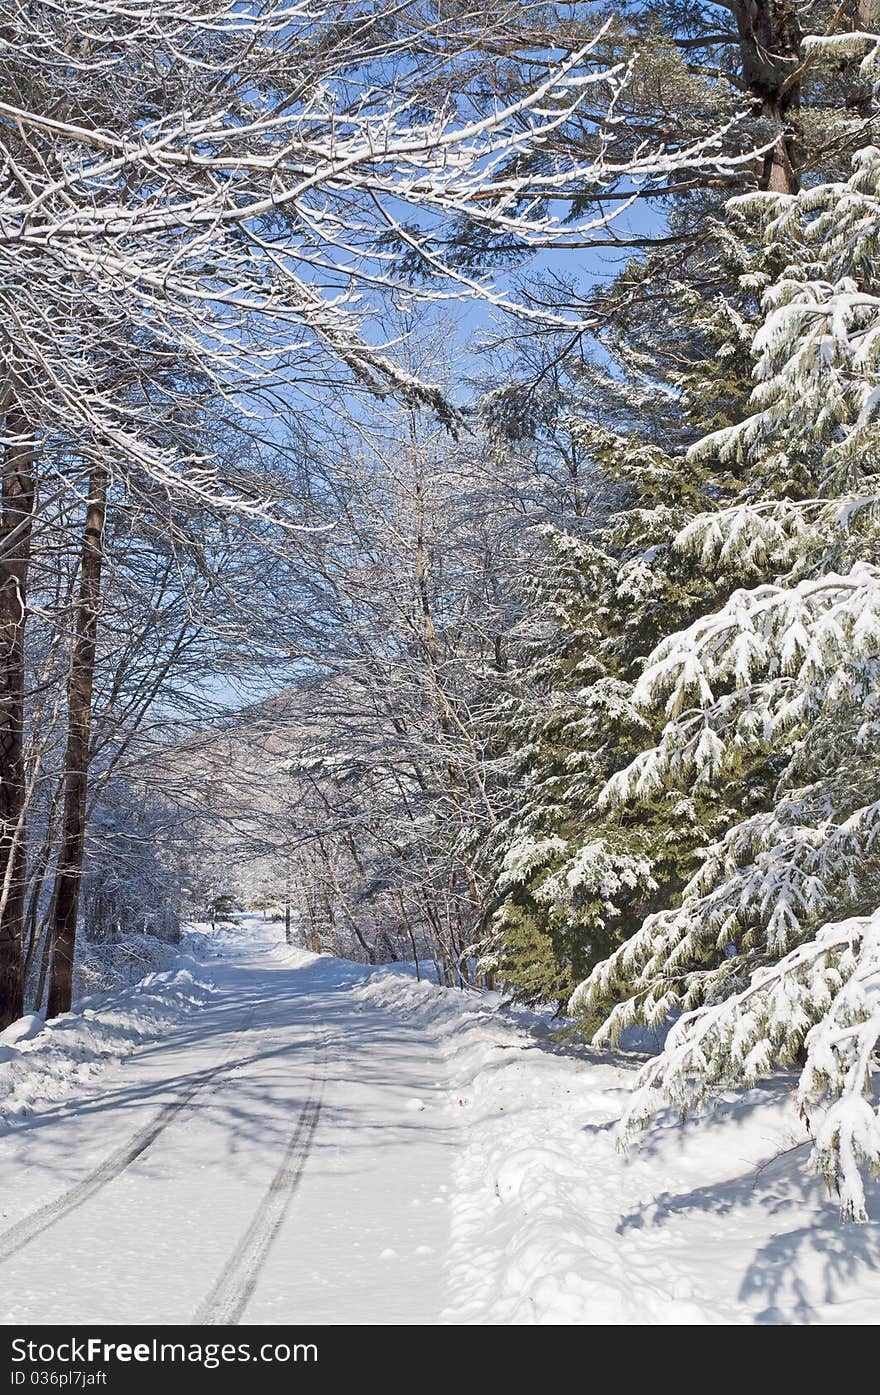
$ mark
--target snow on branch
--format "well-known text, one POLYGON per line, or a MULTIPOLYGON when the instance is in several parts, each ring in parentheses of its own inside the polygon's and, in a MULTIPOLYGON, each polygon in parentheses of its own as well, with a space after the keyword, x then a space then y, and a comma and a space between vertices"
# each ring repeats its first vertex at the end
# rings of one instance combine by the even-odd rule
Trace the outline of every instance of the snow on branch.
POLYGON ((786 742, 826 711, 873 703, 880 675, 880 571, 868 562, 857 562, 846 576, 830 573, 788 587, 769 584, 735 592, 723 608, 662 641, 648 658, 632 698, 643 710, 663 706, 668 719, 656 746, 643 752, 607 782, 600 799, 603 805, 615 805, 662 787, 666 779, 706 779, 742 759, 744 751, 767 750, 786 742))
POLYGON ((752 400, 755 410, 742 422, 707 435, 691 449, 691 457, 698 460, 744 461, 756 448, 776 447, 814 471, 820 492, 837 494, 856 487, 874 468, 877 415, 880 399, 876 373, 880 359, 880 297, 874 273, 880 237, 880 150, 872 146, 858 152, 849 181, 808 187, 796 195, 753 193, 730 200, 730 207, 760 220, 766 242, 786 248, 791 262, 764 294, 764 320, 753 341, 756 385, 752 400))
POLYGON ((867 1220, 862 1169, 880 1169, 880 1118, 872 1081, 872 1058, 880 1032, 880 910, 870 915, 824 925, 810 942, 797 947, 773 966, 759 969, 739 992, 681 1017, 671 1028, 663 1053, 645 1067, 622 1124, 625 1135, 656 1111, 658 1098, 676 1105, 685 1112, 703 1102, 711 1088, 727 1084, 754 1084, 775 1065, 790 1065, 802 1049, 806 1057, 798 1089, 798 1106, 814 1137, 813 1159, 839 1198, 843 1217, 859 1221, 867 1220))
POLYGON ((733 201, 740 212, 756 219, 764 252, 789 259, 763 296, 764 317, 752 343, 756 377, 751 416, 700 441, 689 453, 708 473, 720 464, 717 511, 708 503, 676 535, 671 548, 680 564, 710 574, 721 595, 696 620, 659 641, 643 662, 632 699, 656 733, 651 744, 608 780, 600 797, 608 829, 632 822, 635 810, 649 824, 654 803, 671 791, 705 792, 716 819, 688 879, 584 980, 569 1004, 598 1040, 614 1040, 633 1021, 670 1029, 662 1052, 646 1066, 623 1128, 626 1133, 668 1103, 688 1112, 718 1087, 751 1084, 775 1070, 801 1063, 798 1106, 813 1135, 815 1159, 849 1219, 866 1219, 863 1173, 880 1168, 880 1128, 874 1079, 880 1026, 880 921, 876 890, 880 867, 880 570, 877 566, 880 328, 880 149, 859 151, 849 180, 807 188, 795 195, 751 194, 733 201), (730 588, 745 576, 757 584, 730 588))
MULTIPOLYGON (((290 374, 350 382, 443 412, 437 388, 408 372, 374 338, 375 311, 382 304, 466 295, 540 319, 541 311, 516 304, 487 276, 462 273, 445 248, 443 229, 468 227, 526 250, 594 237, 619 210, 564 222, 558 215, 587 189, 598 203, 611 188, 644 189, 678 167, 727 168, 722 132, 711 132, 684 151, 639 148, 627 162, 614 162, 609 142, 616 99, 629 78, 625 64, 607 66, 597 57, 604 30, 545 68, 542 80, 512 90, 509 99, 481 103, 467 86, 467 74, 485 36, 475 11, 460 25, 440 25, 389 2, 368 8, 316 0, 249 7, 225 0, 193 0, 168 8, 138 0, 72 0, 61 6, 12 1, 0 26, 4 62, 35 79, 9 85, 0 102, 0 304, 4 326, 0 359, 38 432, 66 431, 133 464, 166 489, 197 493, 224 506, 230 502, 208 459, 185 459, 149 432, 136 410, 101 388, 102 365, 119 374, 149 339, 158 352, 197 364, 203 392, 240 407, 290 374), (592 131, 587 154, 562 154, 550 138, 575 117, 592 131), (449 79, 442 100, 419 74, 418 54, 427 45, 449 79), (417 287, 399 273, 401 247, 420 264, 426 283, 417 287), (64 82, 65 103, 43 96, 64 82)), ((170 394, 186 411, 186 391, 179 385, 170 394)))

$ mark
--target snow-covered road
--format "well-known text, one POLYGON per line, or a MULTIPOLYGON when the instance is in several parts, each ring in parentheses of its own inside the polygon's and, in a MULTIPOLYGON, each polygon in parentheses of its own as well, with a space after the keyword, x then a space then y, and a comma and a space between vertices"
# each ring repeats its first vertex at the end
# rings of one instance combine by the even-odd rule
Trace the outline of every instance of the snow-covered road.
POLYGON ((844 1227, 810 1164, 809 1148, 786 1077, 720 1100, 712 1118, 683 1126, 672 1111, 624 1158, 616 1148, 616 1123, 639 1064, 634 1058, 553 1040, 545 1018, 504 1008, 495 994, 466 994, 415 981, 411 965, 363 966, 286 947, 276 927, 247 918, 212 941, 196 935, 172 969, 48 1025, 23 1020, 0 1045, 0 1273, 2 1322, 332 1323, 875 1324, 880 1313, 880 1181, 870 1187, 871 1224, 844 1227))
POLYGON ((275 947, 253 922, 239 931, 239 943, 210 967, 216 990, 204 1007, 188 1014, 163 1037, 103 1071, 93 1085, 18 1124, 0 1143, 4 1198, 0 1250, 4 1322, 344 1322, 409 1323, 437 1321, 442 1301, 442 1265, 447 1245, 452 1132, 445 1103, 444 1064, 423 1025, 386 1009, 365 1011, 350 988, 365 974, 358 966, 275 947))

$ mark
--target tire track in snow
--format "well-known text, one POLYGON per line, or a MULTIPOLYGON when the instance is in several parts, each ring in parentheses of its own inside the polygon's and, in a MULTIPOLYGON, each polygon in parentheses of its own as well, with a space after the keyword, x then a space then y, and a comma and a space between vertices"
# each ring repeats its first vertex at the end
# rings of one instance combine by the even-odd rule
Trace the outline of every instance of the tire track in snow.
POLYGON ((282 1225, 291 1201, 303 1174, 320 1116, 326 1075, 327 1043, 325 1039, 317 1047, 317 1060, 308 1097, 286 1146, 283 1158, 248 1228, 211 1292, 191 1320, 191 1325, 231 1325, 239 1323, 253 1294, 260 1273, 273 1243, 282 1225))
POLYGON ((248 1030, 255 1016, 255 1007, 236 1031, 235 1038, 216 1065, 201 1073, 175 1098, 161 1108, 150 1121, 130 1136, 126 1143, 115 1150, 85 1178, 59 1197, 43 1205, 0 1234, 0 1265, 19 1252, 34 1239, 84 1204, 123 1172, 149 1149, 157 1138, 182 1113, 187 1110, 196 1095, 230 1065, 229 1058, 236 1045, 239 1034, 248 1030))

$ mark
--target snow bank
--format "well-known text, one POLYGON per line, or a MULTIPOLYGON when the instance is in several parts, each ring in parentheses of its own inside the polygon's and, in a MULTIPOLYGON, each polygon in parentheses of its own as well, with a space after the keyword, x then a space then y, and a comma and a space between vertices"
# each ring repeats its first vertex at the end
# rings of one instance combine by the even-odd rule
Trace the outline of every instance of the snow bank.
POLYGON ((78 948, 75 968, 74 993, 75 1001, 100 993, 113 992, 132 985, 151 973, 169 970, 176 965, 180 952, 180 946, 152 935, 128 933, 122 940, 96 944, 86 941, 78 948))
POLYGON ((560 1045, 537 1016, 502 1009, 495 995, 471 995, 414 981, 391 966, 374 971, 352 991, 363 1003, 421 1015, 446 1053, 450 1083, 450 1114, 461 1127, 445 1322, 470 1324, 632 1324, 875 1323, 880 1309, 880 1187, 870 1192, 871 1223, 846 1227, 809 1166, 809 1145, 793 1104, 793 1079, 722 1099, 712 1117, 683 1126, 670 1112, 624 1156, 617 1149, 616 1126, 642 1057, 560 1045))
POLYGON ((175 953, 175 968, 148 974, 137 983, 121 991, 83 998, 72 1011, 46 1023, 38 1014, 29 1014, 0 1033, 0 1121, 7 1124, 48 1102, 59 1099, 107 1065, 133 1052, 138 1046, 159 1036, 192 1007, 203 1004, 213 992, 204 967, 189 955, 175 953))

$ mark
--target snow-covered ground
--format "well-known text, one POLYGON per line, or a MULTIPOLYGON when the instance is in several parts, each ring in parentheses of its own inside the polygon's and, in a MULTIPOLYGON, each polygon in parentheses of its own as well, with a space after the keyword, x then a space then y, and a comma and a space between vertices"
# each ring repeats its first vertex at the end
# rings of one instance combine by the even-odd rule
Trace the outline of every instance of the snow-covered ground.
POLYGON ((174 1025, 189 1008, 204 1003, 212 991, 200 964, 188 953, 175 954, 173 969, 150 973, 126 989, 84 997, 73 1011, 54 1020, 49 1027, 39 1015, 31 1013, 0 1033, 0 1123, 10 1124, 13 1119, 27 1117, 34 1109, 67 1095, 72 1085, 82 1084, 104 1069, 109 1060, 124 1058, 174 1025))
POLYGON ((809 1164, 809 1146, 791 1100, 794 1082, 732 1097, 707 1119, 684 1126, 672 1114, 623 1156, 617 1149, 615 1126, 640 1059, 560 1045, 531 1014, 511 1014, 387 971, 375 974, 357 993, 364 1000, 389 1005, 431 1024, 447 1055, 453 1110, 458 1109, 461 1141, 455 1159, 445 1321, 459 1323, 600 1323, 604 1324, 875 1323, 880 1319, 880 1184, 870 1188, 871 1224, 845 1226, 809 1164))
POLYGON ((0 1047, 0 1170, 4 1180, 0 1240, 5 1322, 696 1323, 808 1322, 874 1323, 880 1315, 880 1193, 872 1191, 872 1224, 844 1227, 809 1169, 807 1148, 785 1087, 751 1092, 697 1127, 669 1121, 624 1158, 615 1149, 614 1123, 636 1064, 627 1058, 559 1046, 536 1017, 501 1010, 496 999, 438 989, 397 968, 371 969, 278 944, 278 927, 247 920, 203 944, 175 968, 41 1028, 38 1020, 22 1024, 0 1047))

